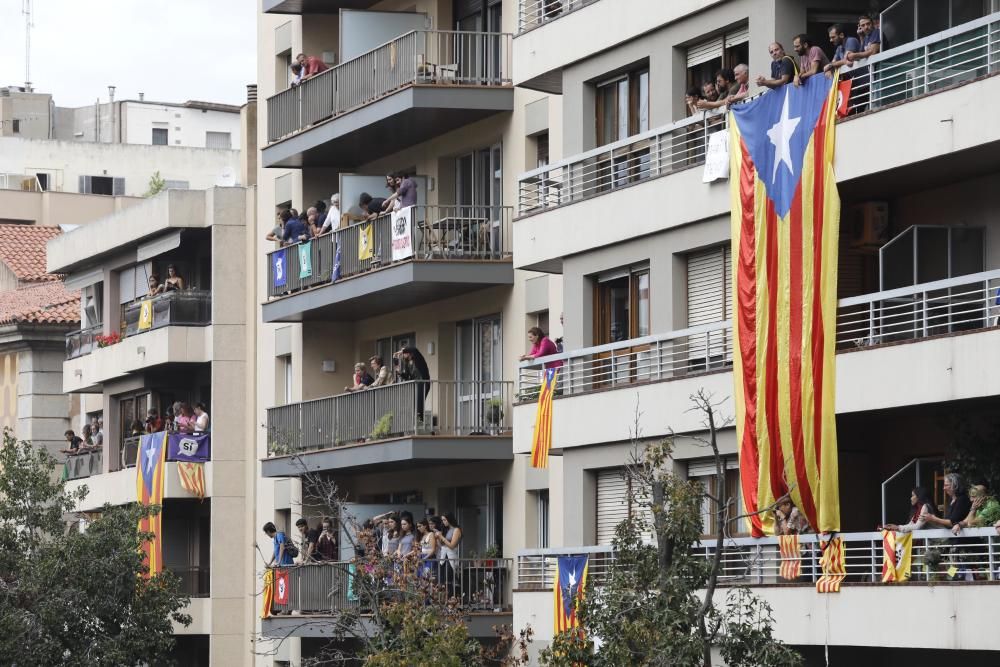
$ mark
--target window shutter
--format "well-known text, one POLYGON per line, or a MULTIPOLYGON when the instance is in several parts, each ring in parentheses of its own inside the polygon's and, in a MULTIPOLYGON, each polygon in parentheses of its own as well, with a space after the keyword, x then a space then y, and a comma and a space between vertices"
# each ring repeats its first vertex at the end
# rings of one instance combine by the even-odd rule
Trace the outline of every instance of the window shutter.
POLYGON ((723 52, 723 36, 719 35, 699 44, 688 47, 687 52, 687 67, 689 68, 712 60, 717 58, 721 59, 723 52))
POLYGON ((724 47, 728 49, 734 46, 749 42, 749 30, 748 26, 743 26, 733 31, 725 34, 724 38, 725 42, 724 47))
POLYGON ((79 178, 78 188, 78 192, 82 194, 92 194, 92 186, 91 177, 82 175, 79 178))
POLYGON ((618 525, 622 521, 628 518, 628 488, 622 467, 605 470, 597 472, 597 545, 611 545, 618 525))
POLYGON ((112 194, 115 196, 123 196, 125 193, 125 179, 122 177, 114 177, 113 180, 113 190, 112 194))
MULTIPOLYGON (((715 460, 711 459, 700 459, 688 461, 687 465, 688 469, 687 476, 689 480, 693 478, 711 476, 716 475, 715 460)), ((738 458, 734 456, 724 457, 724 470, 731 470, 739 468, 738 458)))
MULTIPOLYGON (((687 284, 688 327, 717 323, 732 318, 732 267, 730 246, 726 244, 688 255, 687 284)), ((690 342, 689 355, 690 360, 699 360, 724 354, 730 336, 727 332, 712 333, 710 341, 704 335, 694 337, 690 342), (711 349, 706 348, 711 342, 711 349)))
POLYGON ((206 148, 217 149, 231 149, 232 145, 231 138, 231 134, 228 132, 206 131, 206 148))
POLYGON ((133 300, 135 296, 135 284, 136 272, 134 267, 130 267, 119 272, 119 300, 120 304, 126 304, 133 300))

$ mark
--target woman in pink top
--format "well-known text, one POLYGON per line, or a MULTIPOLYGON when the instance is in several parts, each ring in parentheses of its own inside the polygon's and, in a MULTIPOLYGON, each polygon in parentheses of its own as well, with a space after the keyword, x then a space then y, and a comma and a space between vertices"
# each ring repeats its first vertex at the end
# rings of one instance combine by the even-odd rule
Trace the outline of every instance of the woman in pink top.
MULTIPOLYGON (((528 332, 528 339, 532 346, 531 351, 527 354, 520 357, 521 361, 533 360, 537 358, 558 354, 558 349, 554 342, 546 336, 545 332, 538 327, 532 327, 528 332)), ((562 367, 563 363, 561 359, 543 364, 545 369, 562 367)))

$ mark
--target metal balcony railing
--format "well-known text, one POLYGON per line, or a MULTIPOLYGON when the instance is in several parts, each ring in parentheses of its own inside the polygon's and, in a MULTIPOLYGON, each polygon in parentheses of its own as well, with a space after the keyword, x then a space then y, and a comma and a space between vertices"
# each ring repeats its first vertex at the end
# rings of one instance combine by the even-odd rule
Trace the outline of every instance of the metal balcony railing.
POLYGON ((302 277, 298 243, 272 251, 267 257, 269 297, 281 296, 330 282, 336 272, 339 280, 405 262, 431 260, 466 261, 510 261, 512 245, 512 206, 413 206, 409 238, 412 255, 393 260, 393 234, 391 213, 383 215, 370 222, 339 229, 312 240, 310 247, 311 273, 302 277), (369 224, 372 236, 371 257, 362 259, 359 245, 369 224), (283 286, 276 269, 275 254, 282 255, 283 286), (336 271, 338 247, 340 251, 340 271, 336 271))
MULTIPOLYGON (((839 350, 851 349, 995 327, 1000 323, 1000 269, 843 299, 838 302, 836 343, 839 350)), ((731 366, 733 353, 731 321, 725 321, 691 328, 567 352, 522 363, 519 368, 519 401, 534 401, 539 391, 543 364, 562 361, 557 388, 563 395, 581 393, 635 383, 683 377, 694 373, 724 369, 731 366)))
POLYGON ((512 426, 511 403, 513 383, 502 381, 431 382, 409 381, 376 388, 272 408, 267 413, 268 451, 270 456, 288 455, 355 443, 418 435, 485 436, 510 434, 512 426))
POLYGON ((187 567, 176 567, 167 565, 165 568, 180 580, 181 593, 191 598, 206 598, 210 597, 210 569, 206 567, 193 566, 187 567))
MULTIPOLYGON (((272 569, 288 573, 288 605, 273 605, 273 611, 326 614, 349 610, 366 614, 367 596, 357 594, 354 585, 359 566, 353 562, 325 562, 272 569)), ((441 583, 442 587, 465 611, 502 613, 511 610, 511 587, 510 576, 513 560, 508 558, 464 558, 447 562, 430 561, 430 570, 441 583)))
MULTIPOLYGON (((947 529, 914 531, 912 556, 911 581, 997 581, 1000 577, 1000 538, 993 527, 964 529, 957 538, 947 529)), ((781 562, 777 537, 753 538, 725 538, 719 581, 722 586, 747 586, 791 583, 779 577, 781 562)), ((611 546, 552 549, 530 549, 519 552, 517 558, 517 589, 550 589, 554 580, 556 559, 561 555, 590 554, 588 578, 600 584, 616 560, 611 546)), ((883 562, 883 541, 881 532, 839 533, 844 542, 846 584, 880 582, 883 562)), ((799 535, 802 560, 800 583, 811 586, 821 574, 819 537, 813 534, 799 535)), ((709 558, 715 554, 715 541, 710 539, 692 546, 695 554, 709 558)))
POLYGON ((99 324, 89 328, 71 332, 66 335, 66 359, 73 359, 90 354, 97 346, 96 337, 102 333, 103 325, 99 324))
MULTIPOLYGON (((708 134, 726 129, 726 116, 722 110, 670 123, 635 136, 585 152, 525 173, 519 177, 519 216, 571 203, 612 191, 634 183, 704 163, 708 134)), ((853 80, 848 112, 855 114, 911 99, 1000 71, 1000 12, 880 53, 841 72, 853 80)))
POLYGON ((268 141, 272 142, 322 121, 348 112, 410 85, 438 85, 511 86, 511 34, 447 31, 412 31, 304 81, 268 99, 268 141))
POLYGON ((918 97, 947 87, 967 82, 1000 71, 1000 12, 889 49, 843 70, 841 75, 853 79, 848 111, 854 113, 871 110, 918 97))
POLYGON ((203 326, 211 324, 212 298, 210 290, 201 290, 189 289, 169 292, 146 299, 142 299, 123 305, 121 311, 122 333, 126 337, 167 326, 203 326), (149 327, 141 327, 141 316, 142 304, 146 301, 152 301, 152 319, 149 327))
POLYGON ((727 129, 727 114, 722 110, 712 110, 610 144, 604 145, 569 158, 522 174, 519 178, 519 215, 524 215, 593 197, 652 178, 704 164, 709 134, 727 129))
POLYGON ((0 190, 15 190, 37 192, 42 192, 43 189, 37 175, 31 174, 0 173, 0 190))
POLYGON ((522 33, 554 20, 583 7, 592 4, 598 0, 519 0, 518 17, 518 32, 522 33))
POLYGON ((64 464, 64 480, 70 480, 81 479, 100 474, 103 472, 103 452, 100 450, 85 453, 68 455, 64 464))

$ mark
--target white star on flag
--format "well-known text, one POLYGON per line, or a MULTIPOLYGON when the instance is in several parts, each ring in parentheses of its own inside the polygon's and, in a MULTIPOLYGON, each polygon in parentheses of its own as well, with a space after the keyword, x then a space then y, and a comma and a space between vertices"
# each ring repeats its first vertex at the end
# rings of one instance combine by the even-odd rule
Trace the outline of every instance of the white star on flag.
POLYGON ((156 451, 155 445, 150 444, 146 450, 146 469, 147 473, 152 471, 153 463, 153 457, 156 451))
POLYGON ((790 141, 802 117, 789 118, 789 95, 791 91, 786 88, 786 93, 783 104, 781 115, 777 123, 767 131, 767 135, 775 149, 775 156, 772 173, 772 183, 775 179, 778 166, 782 163, 786 164, 790 172, 794 173, 791 154, 790 141))

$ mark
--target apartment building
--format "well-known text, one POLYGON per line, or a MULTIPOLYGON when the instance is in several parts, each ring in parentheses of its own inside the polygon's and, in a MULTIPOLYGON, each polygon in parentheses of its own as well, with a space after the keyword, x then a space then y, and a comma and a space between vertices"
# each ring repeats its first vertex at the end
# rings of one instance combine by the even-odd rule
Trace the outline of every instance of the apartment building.
MULTIPOLYGON (((514 84, 561 97, 560 136, 550 141, 548 163, 518 176, 518 208, 514 222, 514 268, 561 277, 566 362, 552 410, 555 448, 545 482, 522 490, 527 516, 533 505, 546 520, 514 527, 527 549, 517 553, 514 625, 531 624, 540 647, 551 638, 553 559, 560 554, 591 553, 592 572, 611 563, 613 527, 636 511, 622 474, 637 427, 640 442, 675 435, 677 470, 714 488, 717 483, 705 449, 693 440, 704 428, 688 397, 701 388, 715 395, 722 416, 734 416, 731 329, 730 185, 727 179, 702 182, 709 134, 725 127, 725 118, 709 112, 688 118, 683 95, 724 67, 748 63, 752 80, 769 71, 768 44, 808 32, 825 48, 828 25, 842 23, 850 34, 866 4, 880 4, 884 51, 859 65, 855 74, 871 85, 857 88, 837 126, 835 165, 842 207, 837 320, 837 413, 843 536, 848 549, 848 582, 837 595, 818 596, 812 585, 777 586, 778 556, 775 540, 728 539, 725 581, 753 586, 774 608, 777 636, 818 660, 828 645, 831 657, 873 664, 995 656, 1000 646, 977 611, 992 594, 997 540, 993 529, 983 529, 970 559, 982 571, 972 583, 886 587, 850 584, 879 581, 883 548, 874 526, 905 519, 912 485, 931 486, 942 504, 942 461, 957 443, 996 418, 1000 386, 993 376, 1000 270, 996 156, 1000 127, 992 110, 1000 99, 1000 7, 994 2, 880 3, 756 1, 682 2, 596 0, 520 2, 513 46, 514 84), (920 609, 921 632, 907 631, 913 616, 884 610, 920 609)), ((514 460, 530 452, 536 403, 525 399, 514 406, 514 460)), ((734 428, 720 431, 730 497, 739 487, 734 428)), ((539 388, 539 365, 524 362, 519 373, 519 395, 530 400, 539 388)), ((917 534, 916 560, 921 561, 948 532, 917 534)), ((712 506, 705 504, 706 532, 714 534, 712 506)))
MULTIPOLYGON (((337 484, 359 521, 392 508, 454 513, 466 534, 461 547, 462 570, 489 594, 490 602, 470 611, 470 630, 479 637, 493 637, 490 625, 511 620, 511 557, 523 545, 520 526, 524 512, 525 460, 513 454, 512 429, 516 360, 526 349, 526 328, 559 313, 557 280, 536 282, 530 316, 526 314, 525 275, 513 269, 512 257, 517 174, 544 161, 544 145, 537 140, 559 116, 559 100, 546 93, 514 88, 510 53, 518 8, 511 0, 480 2, 293 2, 264 0, 259 19, 259 85, 261 94, 259 216, 257 265, 261 328, 258 333, 258 455, 261 461, 256 523, 271 521, 287 532, 301 516, 315 525, 326 510, 311 501, 302 481, 305 471, 337 484), (413 175, 419 191, 411 218, 394 232, 403 250, 392 251, 393 217, 385 214, 368 224, 344 226, 312 242, 306 269, 295 246, 282 249, 264 238, 280 208, 302 209, 339 192, 343 213, 358 205, 361 193, 387 197, 385 174, 398 171, 413 175), (431 382, 398 384, 348 395, 354 364, 378 355, 388 364, 402 346, 416 347, 426 360, 431 382), (290 88, 289 66, 300 51, 323 60, 331 69, 290 88)), ((322 615, 306 625, 296 615, 273 617, 262 622, 261 664, 297 664, 323 643, 322 615)), ((323 583, 293 582, 292 590, 323 583)), ((309 602, 291 601, 297 613, 309 602)))
POLYGON ((78 328, 65 336, 60 388, 78 403, 80 422, 103 418, 103 449, 67 457, 65 477, 70 490, 86 484, 90 492, 77 511, 96 512, 106 503, 117 505, 136 502, 136 467, 141 441, 133 424, 144 425, 151 408, 163 415, 175 401, 205 404, 211 419, 203 499, 182 485, 175 458, 167 456, 163 485, 162 538, 164 568, 180 576, 193 623, 177 629, 175 660, 184 665, 231 665, 235 656, 249 655, 254 604, 250 555, 253 541, 247 507, 252 501, 254 480, 248 458, 253 431, 247 409, 252 398, 252 317, 249 271, 255 202, 253 188, 219 187, 206 190, 169 190, 53 238, 48 244, 47 271, 65 275, 66 286, 78 291, 78 328), (162 284, 171 265, 184 282, 183 288, 148 297, 149 279, 155 275, 162 284))

